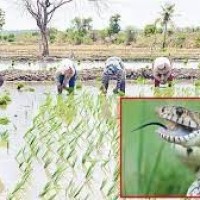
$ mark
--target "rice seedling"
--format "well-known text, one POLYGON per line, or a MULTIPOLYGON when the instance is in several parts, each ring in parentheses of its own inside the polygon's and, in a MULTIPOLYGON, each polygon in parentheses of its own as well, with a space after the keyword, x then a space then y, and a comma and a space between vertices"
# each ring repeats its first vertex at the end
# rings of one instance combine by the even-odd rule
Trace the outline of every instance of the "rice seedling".
POLYGON ((136 79, 136 83, 139 84, 145 84, 146 83, 146 79, 141 76, 140 76, 136 79))
POLYGON ((12 198, 17 197, 23 200, 28 191, 28 186, 27 182, 31 181, 32 172, 34 168, 33 163, 38 162, 43 168, 46 181, 38 194, 38 198, 43 199, 64 199, 68 198, 79 199, 110 199, 118 195, 117 186, 107 180, 118 179, 116 154, 118 154, 118 149, 116 146, 118 138, 116 135, 118 134, 117 123, 113 110, 116 105, 117 101, 116 97, 104 97, 96 96, 81 90, 79 95, 58 96, 55 100, 48 94, 45 102, 40 108, 38 113, 34 119, 32 125, 24 135, 25 146, 20 149, 16 154, 16 161, 18 162, 21 173, 21 178, 9 194, 12 198), (112 160, 112 167, 110 167, 110 160, 112 160), (104 112, 109 110, 109 114, 104 112), (26 178, 25 183, 22 179, 26 178), (98 188, 102 189, 101 193, 98 188), (79 109, 77 112, 77 106, 79 109))
POLYGON ((188 59, 184 59, 183 62, 184 65, 187 65, 188 63, 188 59))
POLYGON ((10 122, 10 120, 6 117, 1 117, 0 120, 0 125, 8 125, 10 122))
POLYGON ((8 92, 4 91, 0 97, 0 108, 6 108, 9 103, 11 102, 11 98, 8 92))
POLYGON ((25 83, 21 82, 17 83, 16 86, 17 90, 20 90, 25 87, 25 83))
POLYGON ((24 91, 31 92, 35 92, 35 89, 32 87, 28 87, 27 89, 26 87, 24 91))

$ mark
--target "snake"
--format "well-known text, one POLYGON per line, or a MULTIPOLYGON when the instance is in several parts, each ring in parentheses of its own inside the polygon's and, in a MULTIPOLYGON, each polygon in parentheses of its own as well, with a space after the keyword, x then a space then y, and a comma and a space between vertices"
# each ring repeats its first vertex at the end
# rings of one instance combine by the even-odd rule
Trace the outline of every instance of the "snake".
POLYGON ((155 125, 160 127, 156 131, 161 138, 168 143, 171 143, 171 147, 175 150, 175 154, 179 157, 184 164, 196 173, 197 178, 190 186, 187 191, 187 196, 200 196, 200 112, 193 111, 187 108, 180 106, 160 106, 155 109, 157 114, 159 118, 165 121, 165 123, 159 122, 150 122, 140 126, 132 131, 136 131, 151 125, 155 125))

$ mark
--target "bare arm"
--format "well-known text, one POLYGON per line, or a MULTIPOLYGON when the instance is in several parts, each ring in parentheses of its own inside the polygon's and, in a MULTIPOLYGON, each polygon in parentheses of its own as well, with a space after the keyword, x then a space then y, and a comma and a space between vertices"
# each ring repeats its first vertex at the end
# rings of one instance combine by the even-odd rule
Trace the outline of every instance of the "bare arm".
POLYGON ((66 86, 69 81, 69 79, 70 79, 68 75, 65 75, 62 86, 65 87, 66 87, 66 86))

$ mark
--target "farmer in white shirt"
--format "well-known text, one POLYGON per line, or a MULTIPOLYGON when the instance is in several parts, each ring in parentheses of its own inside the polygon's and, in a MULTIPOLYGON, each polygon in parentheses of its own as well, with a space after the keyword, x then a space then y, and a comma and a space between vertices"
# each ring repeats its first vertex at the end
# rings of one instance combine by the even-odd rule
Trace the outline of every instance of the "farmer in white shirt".
POLYGON ((107 91, 109 84, 110 79, 116 78, 117 82, 115 89, 112 91, 115 93, 119 93, 117 92, 121 91, 125 93, 125 87, 126 73, 124 65, 121 59, 122 58, 116 57, 111 57, 106 60, 105 67, 103 74, 102 81, 102 85, 100 89, 105 93, 107 93, 107 91))
POLYGON ((168 83, 169 87, 171 87, 171 81, 173 80, 172 71, 172 65, 170 61, 167 57, 157 57, 153 63, 152 68, 153 74, 155 81, 155 87, 159 87, 161 85, 159 84, 164 84, 168 83))
POLYGON ((57 68, 56 73, 56 78, 58 93, 62 93, 63 89, 65 89, 71 92, 74 90, 76 79, 76 74, 77 76, 75 64, 72 60, 68 59, 63 59, 65 60, 61 61, 60 66, 57 68), (67 83, 70 86, 68 87, 67 88, 67 83))

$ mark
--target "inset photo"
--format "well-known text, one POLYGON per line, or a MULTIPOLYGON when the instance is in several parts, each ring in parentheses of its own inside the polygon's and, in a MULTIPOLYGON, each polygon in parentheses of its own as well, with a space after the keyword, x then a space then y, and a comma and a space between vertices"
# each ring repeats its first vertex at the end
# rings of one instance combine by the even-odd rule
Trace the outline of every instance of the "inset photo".
POLYGON ((200 99, 196 98, 161 98, 121 98, 120 107, 120 112, 121 116, 120 121, 120 167, 120 196, 124 198, 129 197, 195 197, 200 196, 200 110, 200 99))

